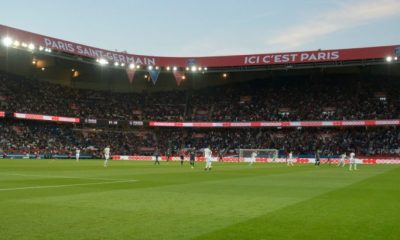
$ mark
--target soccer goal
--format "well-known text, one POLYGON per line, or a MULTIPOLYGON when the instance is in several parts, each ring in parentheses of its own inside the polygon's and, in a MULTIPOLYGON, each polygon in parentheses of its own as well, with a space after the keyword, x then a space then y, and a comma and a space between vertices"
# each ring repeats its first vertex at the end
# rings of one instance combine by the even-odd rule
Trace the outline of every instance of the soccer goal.
POLYGON ((277 157, 278 159, 278 152, 280 152, 276 149, 239 149, 239 153, 238 160, 240 162, 250 162, 252 157, 253 153, 256 153, 256 158, 271 158, 273 162, 277 157))

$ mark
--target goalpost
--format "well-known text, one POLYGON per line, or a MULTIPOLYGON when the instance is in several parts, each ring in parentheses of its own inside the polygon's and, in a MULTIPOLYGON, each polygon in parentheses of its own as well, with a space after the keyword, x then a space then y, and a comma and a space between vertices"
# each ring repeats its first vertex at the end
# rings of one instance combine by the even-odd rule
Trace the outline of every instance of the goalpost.
POLYGON ((280 152, 276 149, 239 149, 238 161, 241 162, 250 162, 251 160, 252 155, 255 151, 256 155, 257 153, 256 158, 271 158, 273 162, 274 160, 278 158, 278 153, 280 152))

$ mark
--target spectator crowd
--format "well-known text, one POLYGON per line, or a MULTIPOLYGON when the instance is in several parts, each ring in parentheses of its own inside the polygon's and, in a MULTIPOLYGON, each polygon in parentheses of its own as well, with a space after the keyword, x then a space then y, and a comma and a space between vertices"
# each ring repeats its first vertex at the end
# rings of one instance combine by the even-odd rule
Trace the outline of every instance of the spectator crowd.
POLYGON ((116 129, 108 129, 78 128, 70 125, 31 121, 2 120, 0 124, 1 129, 0 136, 0 152, 31 154, 50 152, 54 154, 73 154, 78 147, 84 153, 99 157, 103 148, 107 145, 111 145, 112 153, 118 155, 152 155, 157 147, 164 154, 169 150, 176 155, 183 149, 193 148, 200 149, 209 146, 216 152, 228 155, 236 155, 239 149, 277 149, 283 152, 291 151, 300 155, 311 155, 318 149, 327 154, 338 155, 344 152, 354 151, 359 155, 380 155, 391 156, 400 155, 400 130, 395 127, 328 129, 315 129, 311 128, 295 129, 253 129, 248 128, 240 129, 215 129, 139 128, 131 130, 116 129))
MULTIPOLYGON (((275 121, 380 119, 398 119, 400 115, 399 81, 372 79, 354 79, 347 77, 284 79, 267 81, 263 80, 188 91, 122 93, 77 89, 45 82, 2 73, 0 77, 0 111, 17 112, 101 119, 122 120, 196 121, 275 121)), ((144 154, 151 155, 157 147, 164 154, 168 149, 177 155, 182 149, 194 147, 199 149, 210 145, 213 150, 227 154, 235 154, 239 148, 261 148, 278 149, 284 152, 291 151, 302 155, 312 154, 317 148, 323 152, 337 155, 344 152, 353 151, 362 155, 399 155, 400 147, 400 130, 395 127, 386 127, 366 128, 356 127, 337 129, 339 128, 267 129, 263 128, 255 129, 191 129, 131 127, 127 129, 119 127, 88 128, 83 125, 79 126, 30 121, 20 121, 8 119, 0 119, 0 152, 11 153, 37 153, 50 152, 58 154, 73 154, 75 148, 80 148, 85 153, 98 157, 105 146, 110 144, 113 154, 125 155, 144 154)))
POLYGON ((343 120, 366 119, 397 119, 400 115, 400 87, 398 81, 393 80, 381 81, 377 79, 372 80, 368 79, 359 80, 346 77, 338 77, 324 78, 315 80, 302 78, 298 79, 263 80, 241 83, 190 91, 182 91, 130 93, 120 93, 77 89, 68 87, 6 74, 0 74, 0 108, 5 111, 101 119, 118 120, 126 120, 203 121, 258 121, 343 120))

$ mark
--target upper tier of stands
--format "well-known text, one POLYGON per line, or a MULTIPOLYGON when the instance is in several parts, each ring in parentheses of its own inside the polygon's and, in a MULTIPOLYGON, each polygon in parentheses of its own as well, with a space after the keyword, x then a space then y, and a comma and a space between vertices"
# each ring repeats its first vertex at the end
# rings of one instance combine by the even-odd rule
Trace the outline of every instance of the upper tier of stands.
POLYGON ((68 87, 6 74, 0 74, 0 109, 9 112, 19 112, 87 118, 122 120, 194 121, 258 121, 337 120, 372 119, 397 119, 400 115, 400 88, 399 83, 395 81, 375 79, 352 79, 348 77, 329 77, 314 79, 310 78, 271 80, 261 80, 257 81, 198 90, 151 93, 121 93, 76 89, 68 87))

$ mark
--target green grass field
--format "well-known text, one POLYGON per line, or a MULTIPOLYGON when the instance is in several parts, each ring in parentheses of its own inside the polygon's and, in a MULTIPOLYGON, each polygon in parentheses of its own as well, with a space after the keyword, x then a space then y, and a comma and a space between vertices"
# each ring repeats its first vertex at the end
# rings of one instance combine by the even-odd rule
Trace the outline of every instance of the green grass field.
POLYGON ((351 172, 346 168, 324 165, 317 169, 311 165, 297 165, 290 167, 280 164, 257 164, 253 166, 234 163, 216 163, 211 172, 204 172, 202 163, 198 163, 194 169, 174 163, 162 162, 160 166, 155 166, 150 162, 111 162, 109 168, 105 169, 100 161, 83 160, 79 163, 67 160, 0 160, 0 240, 47 239, 199 239, 351 239, 400 239, 400 166, 359 166, 359 170, 351 172))

